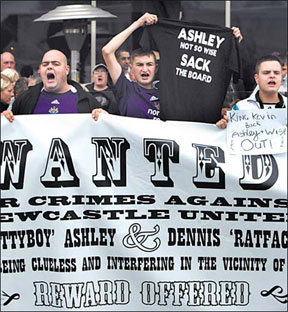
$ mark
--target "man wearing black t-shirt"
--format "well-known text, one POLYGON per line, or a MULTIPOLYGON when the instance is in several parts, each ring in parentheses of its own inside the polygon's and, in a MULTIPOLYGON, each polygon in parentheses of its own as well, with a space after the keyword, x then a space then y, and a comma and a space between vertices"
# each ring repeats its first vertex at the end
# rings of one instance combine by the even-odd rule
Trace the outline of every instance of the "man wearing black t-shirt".
POLYGON ((85 85, 91 95, 93 95, 97 101, 98 101, 102 108, 113 114, 119 114, 118 105, 117 105, 115 97, 111 88, 109 87, 108 82, 108 70, 105 64, 98 64, 93 68, 92 73, 92 78, 93 82, 85 85))

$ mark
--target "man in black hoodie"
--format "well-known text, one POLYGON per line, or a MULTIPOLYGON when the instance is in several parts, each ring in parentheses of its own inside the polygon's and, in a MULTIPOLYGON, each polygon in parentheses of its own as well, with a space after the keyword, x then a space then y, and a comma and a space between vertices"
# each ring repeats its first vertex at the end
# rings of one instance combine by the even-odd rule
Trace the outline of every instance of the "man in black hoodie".
POLYGON ((42 83, 35 85, 21 95, 13 104, 12 111, 7 110, 4 114, 11 123, 14 119, 14 115, 33 114, 86 113, 91 113, 93 109, 102 107, 97 101, 97 100, 87 92, 76 82, 67 79, 70 68, 67 62, 67 58, 61 51, 55 50, 50 50, 44 54, 42 61, 39 67, 39 73, 42 80, 42 83))

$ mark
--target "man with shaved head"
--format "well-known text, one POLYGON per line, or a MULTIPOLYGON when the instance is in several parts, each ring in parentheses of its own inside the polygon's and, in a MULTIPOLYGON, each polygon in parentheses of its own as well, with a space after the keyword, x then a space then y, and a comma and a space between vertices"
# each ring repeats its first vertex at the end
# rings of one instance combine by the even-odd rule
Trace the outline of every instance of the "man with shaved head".
POLYGON ((1 73, 4 69, 9 68, 15 69, 16 61, 15 63, 15 58, 13 54, 7 51, 8 52, 3 52, 1 55, 1 73))
POLYGON ((50 50, 44 54, 39 68, 39 72, 42 82, 30 88, 25 92, 14 102, 12 111, 7 110, 3 113, 9 121, 13 122, 14 115, 29 114, 52 114, 75 113, 90 113, 93 109, 102 107, 101 106, 94 97, 87 92, 76 82, 68 79, 68 76, 70 68, 67 62, 66 56, 59 50, 50 50))

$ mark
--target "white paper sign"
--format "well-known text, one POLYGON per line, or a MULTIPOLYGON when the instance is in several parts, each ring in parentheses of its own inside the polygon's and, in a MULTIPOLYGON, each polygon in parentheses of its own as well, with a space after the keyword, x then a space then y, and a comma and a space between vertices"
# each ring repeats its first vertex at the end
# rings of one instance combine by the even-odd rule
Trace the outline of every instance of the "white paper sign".
POLYGON ((287 109, 268 109, 262 110, 258 110, 248 110, 228 111, 227 113, 229 120, 227 127, 227 146, 230 154, 234 154, 253 155, 270 154, 283 153, 287 152, 287 109))

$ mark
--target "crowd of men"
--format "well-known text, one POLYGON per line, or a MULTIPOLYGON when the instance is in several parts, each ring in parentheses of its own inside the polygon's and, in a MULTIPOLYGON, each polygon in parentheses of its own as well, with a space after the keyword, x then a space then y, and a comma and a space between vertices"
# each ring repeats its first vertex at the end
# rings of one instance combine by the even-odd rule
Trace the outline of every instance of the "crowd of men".
MULTIPOLYGON (((151 119, 159 119, 161 107, 159 89, 155 87, 155 76, 158 69, 156 57, 154 51, 139 49, 130 52, 121 48, 124 42, 140 27, 152 25, 158 23, 158 17, 153 14, 145 13, 124 30, 115 36, 102 48, 102 52, 105 64, 97 64, 92 70, 92 83, 82 85, 69 79, 69 67, 66 56, 60 50, 49 50, 43 56, 38 69, 39 77, 38 81, 33 80, 33 74, 29 77, 20 77, 15 68, 16 62, 12 53, 4 51, 1 55, 1 115, 5 116, 12 123, 15 115, 28 114, 87 113, 92 113, 92 117, 97 120, 100 113, 108 113, 131 117, 151 119)), ((260 58, 256 65, 254 77, 257 87, 250 97, 235 104, 231 109, 249 109, 280 108, 287 107, 287 97, 281 94, 287 93, 287 55, 282 59, 275 55, 270 55, 260 58)), ((243 38, 239 28, 232 27, 232 32, 239 43, 243 38)), ((226 115, 215 124, 221 128, 225 128, 228 121, 226 115)))

